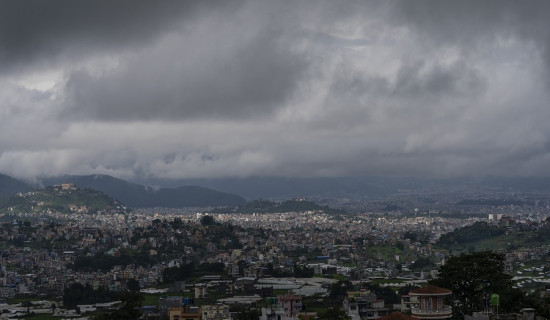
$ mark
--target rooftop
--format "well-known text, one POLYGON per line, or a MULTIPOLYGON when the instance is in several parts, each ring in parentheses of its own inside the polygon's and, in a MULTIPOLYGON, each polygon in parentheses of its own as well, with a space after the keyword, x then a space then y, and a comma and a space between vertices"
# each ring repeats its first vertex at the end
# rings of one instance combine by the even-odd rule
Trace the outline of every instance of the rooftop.
POLYGON ((443 288, 431 285, 421 288, 415 289, 410 292, 409 295, 448 295, 452 293, 452 291, 448 289, 443 288))

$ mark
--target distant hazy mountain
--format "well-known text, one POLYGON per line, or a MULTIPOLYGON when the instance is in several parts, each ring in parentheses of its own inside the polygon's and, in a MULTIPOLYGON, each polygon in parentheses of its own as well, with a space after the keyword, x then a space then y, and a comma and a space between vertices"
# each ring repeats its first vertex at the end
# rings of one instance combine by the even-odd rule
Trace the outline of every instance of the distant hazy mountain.
POLYGON ((184 207, 229 206, 245 204, 245 199, 237 195, 213 190, 208 188, 195 186, 187 186, 172 188, 153 188, 130 182, 106 175, 88 175, 86 176, 66 176, 43 179, 42 182, 43 186, 65 183, 73 183, 80 187, 84 187, 99 190, 115 198, 125 204, 132 207, 169 207, 173 208, 184 207))
POLYGON ((356 177, 328 178, 296 178, 274 177, 251 177, 249 178, 192 179, 168 180, 157 180, 143 181, 142 183, 167 187, 181 185, 195 185, 238 194, 249 200, 264 199, 284 200, 298 197, 319 198, 344 198, 361 199, 366 197, 393 194, 401 188, 414 186, 414 179, 404 179, 369 177, 370 178, 356 177))
POLYGON ((486 177, 479 182, 486 186, 503 190, 509 189, 517 190, 522 192, 545 191, 550 191, 550 178, 546 177, 486 177))
POLYGON ((34 189, 29 185, 21 181, 6 175, 0 174, 0 197, 12 195, 21 192, 26 192, 34 189))
POLYGON ((171 187, 181 185, 194 185, 206 187, 221 191, 239 194, 249 200, 261 199, 284 200, 299 197, 326 199, 331 198, 367 199, 402 194, 448 194, 467 193, 476 194, 488 192, 537 192, 550 191, 550 178, 541 177, 535 178, 528 178, 514 177, 502 178, 486 176, 480 177, 441 179, 408 178, 386 177, 347 177, 325 178, 295 178, 273 177, 228 178, 208 179, 194 179, 156 180, 140 181, 140 183, 165 187, 171 187))

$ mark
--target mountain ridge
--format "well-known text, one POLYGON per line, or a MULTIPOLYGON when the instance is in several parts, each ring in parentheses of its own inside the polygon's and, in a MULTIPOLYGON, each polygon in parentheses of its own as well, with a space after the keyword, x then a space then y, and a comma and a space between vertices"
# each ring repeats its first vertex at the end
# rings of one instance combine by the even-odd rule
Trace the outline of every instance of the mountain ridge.
POLYGON ((51 185, 65 183, 73 183, 80 187, 90 188, 101 191, 119 200, 129 206, 134 207, 167 207, 171 208, 190 207, 203 207, 216 206, 239 205, 243 204, 247 201, 240 196, 203 187, 195 186, 182 186, 174 188, 155 188, 131 182, 106 175, 64 175, 66 176, 43 178, 41 181, 43 185, 51 185))
POLYGON ((4 174, 0 174, 0 197, 8 196, 13 195, 20 192, 27 192, 32 190, 33 188, 32 186, 24 182, 4 174))
POLYGON ((446 194, 467 193, 471 194, 492 193, 508 193, 519 192, 526 193, 550 191, 550 177, 496 177, 492 176, 474 177, 444 178, 439 179, 415 177, 366 176, 346 177, 291 177, 254 176, 239 178, 198 178, 176 179, 157 179, 135 180, 140 183, 165 187, 171 187, 179 185, 197 185, 221 191, 237 193, 250 201, 258 199, 281 200, 304 197, 310 199, 328 199, 345 198, 357 200, 367 200, 378 197, 395 196, 401 194, 446 194))

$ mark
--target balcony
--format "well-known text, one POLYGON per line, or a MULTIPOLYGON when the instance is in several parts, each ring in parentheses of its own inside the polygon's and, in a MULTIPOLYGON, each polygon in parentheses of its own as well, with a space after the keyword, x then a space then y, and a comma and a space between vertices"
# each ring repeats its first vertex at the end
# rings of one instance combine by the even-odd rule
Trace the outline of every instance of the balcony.
POLYGON ((450 318, 452 311, 451 307, 447 306, 446 305, 443 309, 437 310, 432 310, 415 308, 415 307, 411 308, 412 316, 421 319, 443 319, 450 318))

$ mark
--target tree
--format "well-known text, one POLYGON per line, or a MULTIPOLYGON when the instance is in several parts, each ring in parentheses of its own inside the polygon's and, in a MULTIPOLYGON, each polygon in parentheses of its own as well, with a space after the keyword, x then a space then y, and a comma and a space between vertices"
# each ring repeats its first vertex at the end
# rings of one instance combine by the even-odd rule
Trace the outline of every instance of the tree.
POLYGON ((327 310, 320 318, 322 320, 349 320, 350 318, 346 313, 346 312, 337 307, 332 307, 327 310))
POLYGON ((261 314, 259 310, 255 309, 252 309, 248 310, 244 310, 237 314, 236 320, 258 320, 261 314))
POLYGON ((139 281, 136 281, 138 280, 131 278, 133 279, 129 279, 126 284, 127 288, 130 292, 134 292, 135 293, 139 292, 141 288, 140 287, 139 281))
POLYGON ((411 264, 410 268, 413 270, 419 270, 435 266, 435 264, 430 258, 426 257, 418 257, 416 261, 415 262, 411 264))
POLYGON ((386 303, 395 304, 399 303, 400 302, 400 298, 399 297, 395 292, 395 291, 388 287, 381 287, 380 285, 367 283, 366 287, 375 294, 378 299, 383 299, 386 303))
POLYGON ((437 244, 444 247, 449 247, 455 244, 463 244, 490 238, 501 235, 505 233, 505 229, 497 227, 499 226, 490 225, 486 222, 477 222, 472 225, 457 229, 449 233, 442 235, 438 241, 437 244))
POLYGON ((419 288, 419 286, 411 284, 408 284, 403 287, 399 288, 397 294, 401 296, 404 295, 408 295, 410 291, 414 290, 415 289, 419 288))
POLYGON ((220 262, 211 263, 207 262, 201 263, 198 269, 203 272, 208 273, 223 273, 225 270, 225 264, 220 262))
POLYGON ((195 265, 192 263, 188 263, 190 264, 183 264, 179 267, 177 267, 167 268, 163 270, 163 279, 164 283, 172 283, 176 281, 178 281, 185 280, 191 276, 195 269, 195 265))
POLYGON ((215 218, 209 215, 205 215, 201 217, 200 221, 203 226, 207 226, 216 224, 215 223, 215 218))
POLYGON ((299 267, 296 262, 294 265, 294 277, 301 278, 312 278, 314 274, 314 269, 306 266, 300 265, 299 267))
POLYGON ((99 287, 98 289, 94 289, 88 284, 85 286, 79 283, 73 283, 68 288, 64 289, 63 298, 63 304, 65 308, 70 309, 74 308, 79 304, 91 304, 105 302, 109 301, 113 298, 113 294, 107 290, 103 287, 99 287))
POLYGON ((121 294, 116 298, 121 299, 122 305, 119 309, 107 311, 107 312, 97 314, 94 319, 99 320, 113 319, 124 320, 139 320, 142 314, 141 309, 144 297, 138 293, 126 292, 121 294))
POLYGON ((330 289, 329 298, 334 302, 337 304, 341 304, 347 294, 347 290, 348 292, 354 288, 352 284, 349 280, 341 280, 337 282, 332 284, 330 289))
POLYGON ((539 315, 547 319, 550 318, 550 295, 546 295, 546 294, 541 297, 539 293, 537 293, 537 295, 530 296, 531 299, 534 300, 533 306, 535 307, 537 315, 539 315))
POLYGON ((439 278, 434 280, 430 281, 431 284, 452 290, 451 300, 451 304, 453 308, 453 317, 459 319, 464 318, 464 315, 470 315, 475 311, 480 311, 485 309, 487 296, 495 293, 500 295, 502 300, 512 288, 512 277, 504 272, 505 268, 505 260, 504 255, 489 251, 464 254, 450 258, 445 265, 441 266, 439 270, 439 278))

